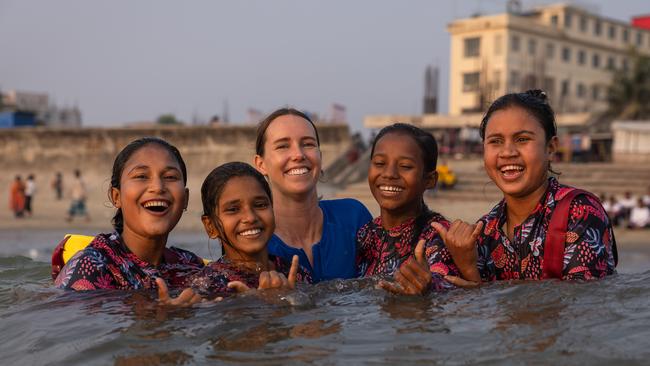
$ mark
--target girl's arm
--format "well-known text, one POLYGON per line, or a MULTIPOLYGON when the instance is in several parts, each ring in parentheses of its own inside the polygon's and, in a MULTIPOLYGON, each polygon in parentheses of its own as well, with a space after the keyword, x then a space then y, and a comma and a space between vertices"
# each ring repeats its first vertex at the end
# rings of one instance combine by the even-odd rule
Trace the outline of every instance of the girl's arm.
POLYGON ((84 291, 102 289, 117 289, 117 284, 116 280, 111 272, 107 269, 108 263, 103 262, 104 255, 91 247, 79 252, 72 257, 61 270, 54 283, 57 288, 79 291, 84 291))
MULTIPOLYGON (((433 222, 431 225, 440 235, 460 272, 464 280, 477 284, 481 282, 481 277, 477 268, 478 254, 476 243, 484 224, 481 220, 476 224, 472 225, 460 220, 455 220, 448 229, 438 222, 433 222)), ((455 281, 463 285, 465 281, 455 281)), ((449 281, 454 283, 454 279, 449 281)))

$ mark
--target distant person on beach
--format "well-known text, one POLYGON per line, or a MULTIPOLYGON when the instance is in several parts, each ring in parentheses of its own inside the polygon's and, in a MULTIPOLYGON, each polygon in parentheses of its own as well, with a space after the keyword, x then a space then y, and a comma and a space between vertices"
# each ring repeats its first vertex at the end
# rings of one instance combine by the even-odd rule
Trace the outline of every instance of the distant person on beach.
POLYGON ((650 208, 650 186, 648 186, 646 193, 642 198, 645 205, 649 208, 650 208))
POLYGON ((188 275, 203 267, 203 260, 187 250, 166 246, 169 234, 179 221, 188 204, 189 192, 186 187, 187 177, 186 166, 179 151, 169 143, 159 138, 148 137, 133 141, 120 152, 114 161, 109 191, 111 202, 117 209, 112 221, 114 232, 97 235, 87 247, 74 255, 57 274, 55 261, 65 245, 65 240, 58 245, 53 256, 53 273, 56 287, 80 291, 102 289, 115 289, 126 290, 151 289, 156 287, 155 278, 161 278, 174 287, 185 287, 188 275))
POLYGON ((619 202, 622 208, 622 216, 625 221, 629 221, 630 215, 631 212, 633 208, 637 206, 637 200, 632 194, 630 191, 626 191, 625 193, 624 191, 624 195, 619 201, 619 202))
POLYGON ((646 228, 650 227, 650 210, 644 203, 642 198, 638 198, 636 206, 631 210, 628 224, 628 228, 633 229, 637 229, 646 228))
POLYGON ((294 289, 297 281, 311 283, 311 278, 299 264, 298 256, 294 255, 290 261, 268 253, 267 246, 275 227, 271 191, 267 181, 257 170, 248 164, 240 162, 230 162, 215 168, 205 179, 201 188, 201 197, 204 211, 201 218, 209 238, 220 240, 224 256, 210 263, 189 280, 190 288, 185 290, 176 298, 170 298, 163 280, 158 280, 160 301, 165 304, 178 305, 191 305, 201 298, 214 299, 237 292, 243 292, 253 289, 263 290, 273 288, 294 289))
POLYGON ((54 177, 51 183, 51 186, 55 193, 56 198, 57 200, 61 200, 63 196, 63 180, 62 173, 60 172, 56 172, 54 177))
POLYGON ((14 180, 10 188, 10 199, 9 197, 10 208, 13 212, 15 217, 19 218, 23 217, 24 213, 25 205, 25 186, 20 175, 16 175, 14 180))
POLYGON ((81 176, 81 172, 77 169, 78 170, 74 170, 74 177, 71 186, 71 202, 66 221, 70 222, 76 216, 85 217, 86 221, 90 221, 90 217, 87 211, 86 206, 87 192, 85 182, 81 176))
POLYGON ((623 209, 620 203, 619 203, 614 195, 610 195, 609 198, 605 198, 601 199, 602 204, 613 226, 619 226, 623 221, 623 209))
MULTIPOLYGON (((558 143, 554 113, 547 101, 546 94, 540 90, 530 90, 523 93, 508 94, 499 98, 490 106, 481 123, 480 134, 484 144, 484 166, 491 179, 503 193, 504 199, 474 225, 457 220, 448 229, 438 228, 459 269, 477 264, 482 281, 505 280, 538 280, 548 278, 559 278, 567 280, 585 280, 601 278, 614 273, 617 260, 616 245, 610 220, 596 197, 588 192, 560 184, 557 179, 549 176, 549 172, 553 172, 551 165, 558 143)), ((472 280, 462 284, 470 287, 472 280)))
POLYGON ((33 174, 29 174, 26 181, 25 188, 25 214, 30 217, 33 215, 33 210, 32 206, 33 202, 33 197, 36 193, 36 189, 35 178, 33 174))
MULTIPOLYGON (((459 272, 437 231, 431 225, 435 223, 447 228, 451 224, 443 216, 429 209, 423 199, 424 192, 435 187, 437 178, 436 168, 438 151, 434 136, 410 124, 396 123, 383 128, 376 137, 371 148, 371 159, 368 171, 368 183, 371 191, 380 208, 380 216, 366 224, 358 231, 357 242, 357 264, 359 276, 366 277, 373 276, 392 277, 394 281, 382 280, 378 284, 386 290, 394 293, 412 295, 426 294, 433 289, 441 289, 453 287, 444 278, 449 275, 460 276, 459 272)), ((476 266, 472 266, 466 276, 476 281, 480 280, 476 266)))
POLYGON ((255 166, 269 181, 274 202, 273 211, 275 216, 276 228, 268 247, 269 253, 290 260, 294 255, 298 255, 301 265, 309 271, 314 282, 339 278, 356 278, 355 254, 357 230, 373 218, 363 204, 353 199, 320 200, 317 191, 317 184, 322 174, 322 160, 318 132, 312 120, 304 113, 292 108, 281 108, 268 115, 258 126, 256 144, 255 166))

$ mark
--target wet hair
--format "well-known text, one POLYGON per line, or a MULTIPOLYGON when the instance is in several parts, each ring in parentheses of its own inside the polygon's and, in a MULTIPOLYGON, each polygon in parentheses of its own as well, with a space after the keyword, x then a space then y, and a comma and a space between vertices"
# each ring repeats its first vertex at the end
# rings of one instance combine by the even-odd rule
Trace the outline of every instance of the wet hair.
POLYGON ((479 129, 482 140, 484 140, 487 125, 493 113, 513 107, 519 107, 525 110, 535 118, 541 125, 545 132, 545 138, 548 143, 553 137, 557 136, 557 128, 555 118, 555 114, 548 102, 547 96, 545 92, 539 89, 535 89, 520 93, 514 93, 503 95, 492 103, 482 120, 479 129))
MULTIPOLYGON (((371 159, 374 154, 375 148, 378 141, 384 136, 391 133, 402 134, 410 136, 416 143, 420 150, 423 161, 425 175, 435 171, 437 166, 438 150, 437 142, 432 134, 410 124, 402 123, 395 123, 381 129, 372 142, 371 153, 371 159)), ((413 237, 411 241, 412 246, 416 245, 419 237, 423 230, 426 224, 436 213, 430 210, 422 197, 421 200, 421 210, 415 218, 413 237)))
POLYGON ((256 136, 256 143, 255 147, 257 155, 263 156, 265 152, 264 149, 264 145, 266 141, 266 132, 270 124, 276 119, 281 116, 290 115, 297 116, 304 119, 309 122, 312 126, 314 130, 318 146, 320 146, 320 142, 317 128, 311 118, 305 113, 293 108, 285 107, 276 110, 263 119, 258 126, 256 136))
MULTIPOLYGON (((147 145, 152 144, 156 144, 167 150, 178 162, 182 174, 184 186, 187 182, 187 172, 185 163, 178 149, 165 140, 155 137, 145 137, 135 140, 130 143, 119 152, 114 161, 111 179, 111 189, 109 189, 109 198, 111 197, 110 192, 112 188, 120 190, 120 182, 123 171, 126 164, 133 154, 147 145)), ((112 220, 113 227, 118 233, 122 233, 124 224, 122 212, 120 208, 118 208, 112 220)), ((75 171, 75 175, 78 171, 78 170, 75 171)))
MULTIPOLYGON (((201 187, 201 197, 203 208, 203 215, 211 219, 216 218, 213 223, 220 232, 224 233, 223 227, 218 215, 217 204, 226 185, 232 178, 239 177, 252 177, 258 182, 267 195, 272 204, 272 196, 270 187, 263 175, 249 164, 241 162, 230 162, 219 166, 211 171, 205 179, 201 187)), ((233 246, 226 237, 222 234, 221 243, 233 246)))

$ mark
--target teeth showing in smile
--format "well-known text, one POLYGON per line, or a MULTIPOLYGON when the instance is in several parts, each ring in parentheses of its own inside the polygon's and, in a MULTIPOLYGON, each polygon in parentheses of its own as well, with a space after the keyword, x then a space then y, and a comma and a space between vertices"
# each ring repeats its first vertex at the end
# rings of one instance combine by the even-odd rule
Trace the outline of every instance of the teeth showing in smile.
POLYGON ((253 236, 259 234, 262 230, 258 228, 254 229, 250 229, 239 233, 239 235, 246 236, 253 236))
POLYGON ((149 201, 144 203, 143 206, 145 208, 153 211, 160 212, 164 211, 165 209, 169 207, 169 203, 165 201, 157 200, 152 200, 154 201, 149 201))
POLYGON ((381 191, 394 192, 402 192, 404 189, 400 187, 394 186, 389 186, 381 185, 383 186, 379 186, 379 188, 381 191))
POLYGON ((309 169, 307 168, 296 168, 289 170, 287 173, 287 175, 301 175, 305 174, 309 172, 309 169))
POLYGON ((500 168, 500 171, 505 174, 508 173, 514 173, 523 171, 525 169, 521 166, 517 165, 507 165, 500 168))

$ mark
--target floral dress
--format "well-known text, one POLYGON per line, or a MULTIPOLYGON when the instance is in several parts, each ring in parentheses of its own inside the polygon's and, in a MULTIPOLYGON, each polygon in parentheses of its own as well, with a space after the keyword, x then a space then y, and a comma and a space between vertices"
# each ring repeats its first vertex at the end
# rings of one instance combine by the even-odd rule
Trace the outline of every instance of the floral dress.
MULTIPOLYGON (((519 279, 541 279, 544 262, 544 244, 549 223, 557 201, 575 188, 559 184, 555 178, 549 178, 548 188, 528 218, 520 225, 514 228, 514 236, 512 242, 503 231, 507 217, 505 199, 496 205, 488 214, 480 219, 484 224, 484 229, 477 241, 478 249, 478 267, 483 281, 519 279)), ((597 200, 585 195, 577 195, 570 204, 562 274, 562 278, 572 280, 602 278, 615 272, 615 262, 613 252, 615 241, 612 226, 605 211, 597 200)))
POLYGON ((392 276, 402 263, 412 256, 418 241, 422 239, 426 240, 425 247, 425 255, 432 273, 432 285, 434 289, 448 288, 452 286, 442 278, 447 275, 459 276, 459 272, 441 238, 435 229, 429 225, 433 222, 437 222, 448 228, 451 223, 438 213, 428 212, 429 218, 424 222, 417 240, 412 240, 416 233, 416 217, 388 230, 383 228, 381 216, 376 218, 365 225, 357 233, 357 256, 356 260, 358 275, 362 277, 377 276, 392 276))
POLYGON ((103 289, 135 290, 156 288, 155 279, 159 277, 163 278, 170 288, 185 287, 189 275, 204 267, 202 259, 189 251, 173 247, 165 248, 162 264, 155 266, 140 259, 126 247, 119 234, 114 232, 110 234, 98 234, 86 248, 73 256, 61 270, 55 280, 55 286, 59 288, 68 289, 79 291, 103 289))
MULTIPOLYGON (((227 284, 232 281, 241 281, 250 288, 257 288, 259 285, 259 271, 251 271, 236 264, 223 257, 222 257, 210 263, 201 270, 193 275, 189 281, 188 285, 196 291, 203 297, 208 298, 233 294, 236 290, 228 288, 227 284)), ((269 255, 269 261, 274 264, 276 271, 288 276, 292 264, 279 256, 269 255)), ((298 283, 312 283, 312 279, 309 273, 301 266, 299 266, 296 279, 298 283)))

